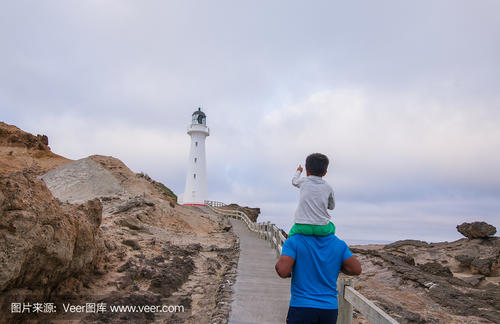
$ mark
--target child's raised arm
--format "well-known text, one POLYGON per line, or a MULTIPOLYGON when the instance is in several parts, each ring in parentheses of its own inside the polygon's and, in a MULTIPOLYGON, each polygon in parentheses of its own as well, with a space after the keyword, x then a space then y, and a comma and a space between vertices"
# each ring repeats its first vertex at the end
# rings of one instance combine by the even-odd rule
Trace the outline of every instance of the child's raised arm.
POLYGON ((292 179, 292 185, 298 187, 300 187, 300 183, 299 180, 301 174, 303 170, 302 166, 300 165, 299 165, 296 173, 292 179))

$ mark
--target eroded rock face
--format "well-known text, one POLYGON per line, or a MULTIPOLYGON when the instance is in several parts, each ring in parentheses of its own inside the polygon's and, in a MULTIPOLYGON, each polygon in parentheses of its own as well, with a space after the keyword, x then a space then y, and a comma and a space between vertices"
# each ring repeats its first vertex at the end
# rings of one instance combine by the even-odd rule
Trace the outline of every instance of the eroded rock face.
POLYGON ((6 176, 0 175, 0 291, 16 288, 27 288, 34 291, 38 290, 48 293, 63 280, 77 274, 81 274, 97 269, 99 257, 104 248, 99 228, 101 222, 102 206, 99 200, 92 200, 80 205, 62 204, 55 199, 42 181, 35 178, 27 173, 18 172, 6 176))
POLYGON ((419 267, 422 271, 435 275, 445 277, 453 277, 452 273, 448 267, 444 267, 444 266, 437 262, 431 262, 419 265, 419 267))
POLYGON ((10 125, 0 122, 0 145, 25 147, 29 149, 35 149, 43 151, 50 151, 48 139, 46 135, 34 135, 27 133, 12 125, 10 125))
POLYGON ((23 172, 28 170, 32 173, 38 175, 43 174, 49 170, 70 162, 70 160, 53 153, 48 145, 50 141, 46 135, 33 135, 23 131, 17 127, 0 122, 0 174, 8 174, 14 172, 23 172))
POLYGON ((470 239, 482 238, 486 238, 494 235, 497 231, 495 227, 485 222, 481 222, 465 223, 465 222, 457 226, 457 231, 466 237, 470 239))
POLYGON ((118 159, 104 156, 92 156, 88 162, 71 165, 73 172, 62 172, 55 178, 50 193, 43 181, 36 178, 72 161, 52 153, 48 147, 48 137, 29 135, 16 127, 0 122, 0 323, 67 323, 71 322, 96 323, 226 323, 231 301, 231 285, 235 279, 238 260, 238 242, 227 220, 209 210, 177 205, 155 181, 139 177, 118 159), (126 314, 102 313, 64 314, 61 303, 70 303, 77 305, 92 302, 104 302, 110 305, 181 305, 186 308, 186 313, 130 313, 126 314), (11 312, 11 303, 32 303, 47 302, 57 304, 57 313, 44 316, 38 313, 18 314, 11 312), (62 203, 52 196, 75 204, 62 203), (97 162, 106 172, 94 166, 97 162), (65 199, 69 193, 74 195, 65 199))
MULTIPOLYGON (((465 238, 452 242, 429 243, 411 240, 398 241, 384 246, 379 245, 350 247, 362 264, 363 272, 357 279, 356 289, 383 309, 400 323, 500 323, 500 274, 499 270, 500 260, 500 237, 491 237, 487 239, 469 239, 465 238)), ((363 324, 369 322, 357 321, 363 324)))

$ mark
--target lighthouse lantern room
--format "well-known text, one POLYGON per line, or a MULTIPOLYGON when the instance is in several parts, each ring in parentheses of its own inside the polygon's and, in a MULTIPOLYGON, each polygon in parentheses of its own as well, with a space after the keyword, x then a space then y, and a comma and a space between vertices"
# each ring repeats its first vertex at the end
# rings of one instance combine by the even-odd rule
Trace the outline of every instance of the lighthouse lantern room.
POLYGON ((206 124, 206 114, 199 108, 192 115, 192 120, 191 124, 188 128, 187 134, 191 136, 191 144, 190 148, 185 186, 185 190, 180 200, 180 203, 186 205, 204 205, 207 198, 206 169, 205 138, 209 135, 209 129, 206 124))

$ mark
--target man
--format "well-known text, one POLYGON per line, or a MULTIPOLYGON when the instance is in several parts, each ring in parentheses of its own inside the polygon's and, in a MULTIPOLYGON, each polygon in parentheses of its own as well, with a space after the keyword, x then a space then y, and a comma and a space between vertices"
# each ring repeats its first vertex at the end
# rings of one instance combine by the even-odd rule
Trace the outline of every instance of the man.
POLYGON ((336 323, 338 313, 337 288, 336 282, 340 271, 349 275, 359 275, 361 271, 361 266, 358 260, 353 256, 346 243, 332 234, 325 236, 309 236, 297 234, 288 238, 283 245, 282 254, 276 264, 275 268, 279 276, 283 278, 292 277, 291 284, 291 298, 286 323, 291 324, 336 323))

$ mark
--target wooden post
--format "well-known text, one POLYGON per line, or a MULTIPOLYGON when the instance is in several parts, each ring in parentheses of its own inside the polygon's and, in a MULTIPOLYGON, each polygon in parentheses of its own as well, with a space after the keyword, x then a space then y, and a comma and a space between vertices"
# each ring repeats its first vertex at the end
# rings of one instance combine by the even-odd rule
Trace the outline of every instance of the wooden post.
POLYGON ((274 235, 274 231, 273 226, 275 224, 270 223, 269 226, 270 237, 270 241, 271 247, 275 248, 274 247, 274 243, 273 239, 274 235))
POLYGON ((278 227, 276 233, 275 231, 276 243, 277 241, 276 246, 276 255, 278 259, 280 256, 280 252, 279 247, 281 244, 280 238, 279 235, 279 231, 278 227))
POLYGON ((353 286, 353 279, 343 278, 338 278, 338 313, 337 324, 351 324, 352 322, 353 306, 344 298, 345 288, 347 286, 353 286))
POLYGON ((274 224, 272 224, 273 240, 273 247, 276 251, 277 247, 276 234, 276 228, 274 224))
POLYGON ((270 223, 269 225, 269 229, 270 243, 271 247, 274 248, 274 242, 273 240, 274 236, 274 232, 273 225, 275 225, 270 223))

